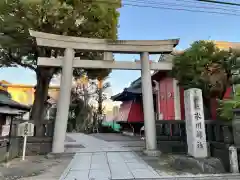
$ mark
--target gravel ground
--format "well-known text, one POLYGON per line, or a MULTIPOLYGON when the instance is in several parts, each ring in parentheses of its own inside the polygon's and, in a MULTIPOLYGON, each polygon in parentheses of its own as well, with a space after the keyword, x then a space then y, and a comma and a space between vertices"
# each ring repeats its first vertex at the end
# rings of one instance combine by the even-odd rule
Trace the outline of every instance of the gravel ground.
POLYGON ((181 170, 183 171, 176 170, 175 168, 171 167, 170 163, 171 159, 171 155, 165 154, 161 154, 160 157, 154 157, 146 156, 144 153, 140 152, 136 152, 144 161, 152 167, 162 176, 168 176, 187 175, 191 175, 195 174, 190 170, 186 171, 181 170))
POLYGON ((26 157, 26 161, 23 161, 19 158, 13 160, 8 163, 8 165, 2 163, 0 166, 0 180, 53 180, 58 180, 62 173, 69 163, 72 158, 70 157, 64 157, 53 159, 49 159, 44 156, 32 156, 30 157, 26 157))

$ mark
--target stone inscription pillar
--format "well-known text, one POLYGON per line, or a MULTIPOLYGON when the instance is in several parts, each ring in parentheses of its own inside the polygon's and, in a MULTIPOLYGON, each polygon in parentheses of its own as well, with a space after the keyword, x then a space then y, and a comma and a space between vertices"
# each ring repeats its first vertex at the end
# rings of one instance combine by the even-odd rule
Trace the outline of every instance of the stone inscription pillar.
POLYGON ((141 65, 142 69, 141 69, 142 89, 143 111, 144 111, 144 122, 146 141, 146 150, 149 151, 156 150, 156 129, 154 113, 153 98, 153 92, 152 88, 151 75, 149 63, 149 54, 148 52, 145 52, 141 53, 141 65))
POLYGON ((69 108, 70 102, 70 98, 72 83, 73 62, 75 53, 73 49, 69 48, 65 50, 64 63, 63 61, 62 72, 59 99, 57 105, 57 111, 55 123, 54 133, 52 151, 54 153, 60 153, 64 152, 64 144, 66 133, 68 117, 69 108))
POLYGON ((204 158, 208 156, 205 127, 205 121, 203 107, 202 91, 201 90, 196 88, 192 88, 184 91, 184 98, 185 112, 186 130, 187 136, 188 154, 196 158, 204 158))

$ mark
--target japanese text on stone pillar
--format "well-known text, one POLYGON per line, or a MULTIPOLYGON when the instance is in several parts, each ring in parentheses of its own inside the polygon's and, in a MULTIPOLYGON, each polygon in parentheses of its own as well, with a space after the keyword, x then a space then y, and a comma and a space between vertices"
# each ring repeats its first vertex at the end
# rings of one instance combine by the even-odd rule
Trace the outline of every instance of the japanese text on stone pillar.
POLYGON ((186 127, 187 135, 188 151, 189 155, 193 156, 194 157, 207 157, 207 147, 206 140, 205 125, 204 121, 205 121, 204 117, 203 104, 202 95, 202 91, 199 89, 193 88, 185 91, 184 94, 185 111, 186 127))

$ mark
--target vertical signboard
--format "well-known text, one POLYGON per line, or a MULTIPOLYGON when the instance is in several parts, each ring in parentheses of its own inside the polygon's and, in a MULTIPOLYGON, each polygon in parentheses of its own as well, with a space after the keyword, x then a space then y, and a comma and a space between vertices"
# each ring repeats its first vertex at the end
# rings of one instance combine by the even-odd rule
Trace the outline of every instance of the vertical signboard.
POLYGON ((188 154, 190 155, 197 158, 202 158, 207 157, 207 145, 206 140, 205 123, 203 105, 202 92, 201 90, 196 88, 192 88, 184 91, 184 100, 185 110, 186 130, 187 134, 188 154))
POLYGON ((24 137, 23 147, 23 151, 22 160, 25 160, 26 147, 27 141, 27 137, 30 136, 34 136, 34 125, 33 123, 25 122, 18 125, 18 136, 20 136, 24 137))

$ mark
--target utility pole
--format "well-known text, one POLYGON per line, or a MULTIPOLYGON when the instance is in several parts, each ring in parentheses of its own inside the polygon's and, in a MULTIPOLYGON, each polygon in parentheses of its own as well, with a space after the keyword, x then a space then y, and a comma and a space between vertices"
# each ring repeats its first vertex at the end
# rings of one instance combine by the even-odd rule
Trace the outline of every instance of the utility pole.
POLYGON ((240 3, 228 2, 224 1, 226 2, 223 1, 211 0, 197 0, 197 1, 209 3, 221 4, 226 5, 239 6, 240 6, 240 3))

